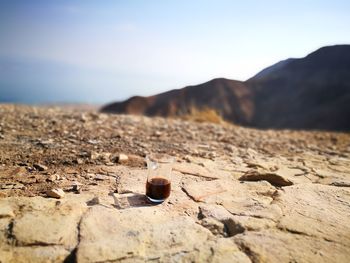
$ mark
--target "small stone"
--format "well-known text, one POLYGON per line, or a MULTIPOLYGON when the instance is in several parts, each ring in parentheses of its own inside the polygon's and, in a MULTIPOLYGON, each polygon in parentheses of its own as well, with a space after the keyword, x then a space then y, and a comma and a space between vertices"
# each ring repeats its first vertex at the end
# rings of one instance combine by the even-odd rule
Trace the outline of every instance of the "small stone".
POLYGON ((72 186, 72 190, 75 191, 80 192, 81 188, 82 185, 84 185, 78 182, 73 182, 72 186))
POLYGON ((217 157, 217 153, 213 151, 212 151, 208 153, 208 157, 211 159, 215 159, 217 157))
POLYGON ((57 174, 54 174, 50 175, 47 179, 47 181, 53 182, 60 179, 60 176, 57 174))
POLYGON ((84 112, 82 115, 81 113, 80 119, 83 123, 84 122, 88 121, 88 118, 86 114, 84 112))
POLYGON ((288 186, 293 185, 293 181, 292 183, 288 178, 286 178, 280 174, 271 172, 261 171, 250 171, 245 174, 238 179, 241 181, 259 181, 264 180, 275 186, 288 186))
POLYGON ((50 197, 57 198, 59 199, 64 197, 65 195, 64 191, 62 189, 58 188, 55 188, 47 191, 47 196, 50 197))
POLYGON ((118 160, 119 164, 120 163, 128 160, 129 159, 127 155, 122 153, 120 155, 119 153, 118 160))
POLYGON ((90 180, 88 179, 93 179, 95 176, 95 174, 93 173, 88 173, 84 175, 82 175, 84 178, 90 180))
POLYGON ((52 139, 45 140, 39 139, 36 144, 39 146, 46 148, 49 148, 53 146, 54 144, 54 140, 52 139))
POLYGON ((96 180, 103 181, 101 180, 106 180, 107 178, 105 175, 101 174, 96 174, 94 178, 96 180))
POLYGON ((83 164, 84 162, 85 161, 81 158, 77 158, 76 162, 78 163, 76 164, 83 164))
POLYGON ((162 132, 158 131, 155 131, 154 134, 154 136, 159 137, 162 135, 162 132))
POLYGON ((183 157, 183 161, 184 160, 189 163, 191 163, 191 156, 187 155, 183 157))
POLYGON ((96 145, 100 142, 97 140, 89 140, 87 141, 89 144, 96 145))
POLYGON ((233 153, 237 151, 237 150, 234 146, 230 145, 226 145, 225 144, 224 149, 231 153, 233 153))
POLYGON ((2 184, 0 187, 2 189, 23 189, 26 187, 23 184, 19 183, 5 183, 7 184, 2 184))
POLYGON ((94 197, 94 198, 86 202, 86 203, 88 206, 92 206, 100 204, 100 202, 99 197, 94 197))
POLYGON ((92 160, 97 160, 99 158, 99 154, 96 152, 92 151, 90 154, 91 161, 92 160))
POLYGON ((34 164, 33 166, 36 170, 40 171, 44 171, 48 169, 48 167, 44 165, 40 164, 34 164))
POLYGON ((106 152, 100 153, 99 153, 92 151, 90 154, 91 161, 92 160, 102 161, 105 162, 109 162, 110 160, 111 153, 106 152))

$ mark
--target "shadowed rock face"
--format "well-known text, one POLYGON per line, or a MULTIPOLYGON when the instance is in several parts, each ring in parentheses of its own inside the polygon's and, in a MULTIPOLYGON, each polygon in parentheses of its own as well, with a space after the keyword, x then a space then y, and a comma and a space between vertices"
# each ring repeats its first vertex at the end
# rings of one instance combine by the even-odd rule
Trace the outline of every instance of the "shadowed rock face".
POLYGON ((350 45, 338 45, 321 48, 305 57, 300 59, 288 59, 277 63, 263 70, 245 82, 220 78, 195 86, 189 86, 182 89, 174 90, 149 97, 133 97, 123 102, 112 103, 102 108, 103 112, 117 113, 138 114, 153 116, 174 116, 188 113, 191 107, 200 108, 208 107, 217 110, 225 119, 234 123, 259 128, 275 128, 341 130, 350 130, 350 123, 348 119, 350 112, 350 45))

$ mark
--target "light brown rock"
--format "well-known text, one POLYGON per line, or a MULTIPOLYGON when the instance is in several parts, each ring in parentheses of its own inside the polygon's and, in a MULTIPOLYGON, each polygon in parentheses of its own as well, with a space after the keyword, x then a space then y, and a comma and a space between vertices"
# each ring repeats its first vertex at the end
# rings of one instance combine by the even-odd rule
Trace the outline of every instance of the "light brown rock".
POLYGON ((35 166, 33 167, 39 171, 44 171, 48 169, 48 167, 42 164, 36 164, 32 165, 35 166))
POLYGON ((239 215, 241 216, 233 215, 229 220, 225 222, 228 225, 233 224, 237 224, 246 231, 258 231, 263 229, 272 228, 276 226, 276 222, 273 220, 268 218, 249 216, 239 215))
POLYGON ((218 263, 233 263, 237 262, 242 263, 249 263, 251 262, 244 252, 240 251, 238 248, 231 239, 225 238, 219 238, 211 248, 213 249, 214 253, 213 257, 209 260, 208 259, 209 262, 218 263))
POLYGON ((20 217, 14 219, 13 223, 12 232, 17 244, 22 246, 59 245, 63 246, 67 249, 71 249, 76 246, 78 239, 78 226, 80 219, 86 208, 86 199, 89 197, 81 197, 82 199, 76 198, 75 195, 71 194, 63 202, 40 197, 34 198, 13 198, 10 202, 17 207, 21 207, 23 215, 20 217))
POLYGON ((205 203, 210 204, 220 204, 233 215, 242 216, 248 216, 264 218, 276 220, 282 215, 282 211, 277 205, 273 203, 274 196, 277 190, 266 181, 252 182, 246 182, 232 181, 230 182, 225 182, 225 186, 227 191, 217 195, 210 196, 205 199, 205 203))
POLYGON ((118 162, 121 163, 126 161, 130 158, 125 154, 121 153, 118 155, 118 162))
POLYGON ((301 235, 270 229, 269 230, 259 231, 250 231, 237 235, 233 238, 238 246, 249 255, 249 258, 254 262, 269 262, 273 263, 288 262, 325 262, 344 263, 348 262, 350 251, 349 246, 340 244, 335 242, 330 242, 323 239, 301 235))
POLYGON ((244 181, 259 181, 263 180, 267 181, 273 185, 276 186, 288 186, 293 184, 293 182, 291 181, 286 177, 280 174, 273 172, 269 172, 261 170, 259 171, 250 171, 245 174, 239 178, 239 180, 244 181))
POLYGON ((225 181, 221 180, 211 180, 213 181, 192 182, 185 182, 183 188, 186 193, 195 201, 197 202, 202 201, 208 197, 222 193, 227 191, 227 189, 225 186, 225 181))
POLYGON ((159 209, 152 207, 145 207, 121 210, 111 210, 95 206, 93 206, 82 220, 80 230, 81 239, 77 252, 78 262, 116 261, 125 258, 154 258, 179 253, 182 251, 192 251, 210 238, 211 234, 208 230, 196 224, 192 219, 185 217, 172 218, 169 214, 159 209), (103 217, 103 224, 98 223, 103 217), (132 222, 132 227, 129 223, 132 222))
POLYGON ((202 166, 196 164, 182 163, 175 163, 173 166, 173 170, 180 172, 184 174, 188 174, 194 176, 202 177, 212 179, 217 179, 220 177, 216 174, 211 173, 208 169, 207 169, 202 166))
POLYGON ((28 247, 17 247, 13 249, 2 252, 0 247, 0 261, 10 263, 47 263, 45 262, 59 263, 63 262, 70 255, 70 251, 61 246, 32 246, 28 247), (2 258, 3 255, 3 260, 2 258))
POLYGON ((232 214, 228 212, 225 208, 219 205, 208 204, 204 204, 199 206, 199 212, 200 210, 199 216, 202 218, 213 218, 219 221, 222 221, 232 217, 232 214))
POLYGON ((293 232, 325 239, 343 244, 350 244, 350 226, 349 222, 350 206, 350 188, 345 188, 316 184, 306 184, 302 185, 296 185, 291 187, 285 188, 283 192, 275 199, 275 204, 279 206, 283 211, 283 215, 278 224, 279 228, 293 232))
POLYGON ((57 198, 57 199, 64 198, 65 194, 63 190, 59 188, 54 188, 52 189, 47 191, 47 193, 46 193, 48 197, 57 198))

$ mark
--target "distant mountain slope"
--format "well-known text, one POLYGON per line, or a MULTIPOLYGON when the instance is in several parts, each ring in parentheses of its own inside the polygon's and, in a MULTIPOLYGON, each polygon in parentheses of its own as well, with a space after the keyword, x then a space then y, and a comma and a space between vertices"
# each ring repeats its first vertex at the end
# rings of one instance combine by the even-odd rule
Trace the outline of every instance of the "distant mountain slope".
POLYGON ((350 130, 350 45, 338 45, 321 48, 303 58, 297 59, 288 59, 277 63, 263 70, 245 82, 219 78, 199 85, 186 87, 182 89, 174 90, 149 97, 133 97, 123 102, 112 103, 102 108, 103 112, 142 114, 153 116, 167 116, 180 115, 188 112, 191 107, 201 108, 208 107, 215 109, 227 120, 238 124, 262 128, 322 129, 327 130, 350 130))
POLYGON ((113 103, 104 107, 102 111, 106 112, 119 113, 142 114, 152 116, 171 116, 185 114, 191 110, 191 107, 198 108, 202 108, 207 107, 215 109, 221 113, 224 118, 233 122, 247 125, 253 116, 254 109, 252 103, 253 99, 249 89, 245 86, 243 82, 219 78, 199 85, 186 87, 182 89, 173 90, 153 96, 147 97, 141 97, 137 96, 120 103, 113 103))
POLYGON ((251 125, 261 128, 284 128, 307 129, 350 130, 350 45, 341 45, 337 46, 324 47, 310 54, 304 58, 290 60, 282 66, 264 75, 258 75, 244 83, 250 87, 255 95, 254 105, 256 110, 251 125))

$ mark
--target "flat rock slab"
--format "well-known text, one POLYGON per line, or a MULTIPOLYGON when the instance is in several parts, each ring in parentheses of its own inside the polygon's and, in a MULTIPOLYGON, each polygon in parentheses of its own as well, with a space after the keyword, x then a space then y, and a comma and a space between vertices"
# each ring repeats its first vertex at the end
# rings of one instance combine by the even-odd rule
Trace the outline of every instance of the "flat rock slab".
POLYGON ((227 186, 227 182, 223 180, 211 180, 213 181, 189 182, 185 182, 183 188, 186 193, 195 201, 198 202, 202 201, 208 197, 222 193, 227 191, 228 190, 227 186))
POLYGON ((207 178, 212 179, 216 179, 220 178, 220 175, 214 173, 209 171, 209 170, 202 166, 196 164, 190 163, 175 163, 173 167, 173 170, 180 172, 184 174, 187 174, 195 176, 207 178))
POLYGON ((210 204, 220 204, 233 215, 242 216, 250 216, 269 219, 276 220, 282 215, 281 209, 276 205, 272 203, 277 189, 266 181, 254 182, 246 182, 232 181, 230 182, 225 182, 225 188, 229 190, 217 195, 210 196, 205 199, 205 203, 210 204))
POLYGON ((305 184, 303 185, 297 185, 285 188, 283 192, 276 198, 274 203, 280 207, 283 212, 283 216, 280 220, 278 227, 282 229, 287 229, 288 231, 321 238, 333 242, 345 244, 350 246, 350 189, 346 188, 316 184, 305 184))
POLYGON ((20 217, 14 219, 12 226, 11 234, 18 245, 26 246, 45 245, 61 245, 68 249, 74 248, 78 240, 78 224, 82 215, 88 206, 83 202, 79 202, 79 200, 71 199, 62 202, 51 199, 38 197, 39 198, 32 198, 29 203, 24 202, 29 198, 14 198, 8 203, 13 207, 17 207, 27 212, 20 217))
POLYGON ((248 254, 252 262, 269 262, 273 263, 288 262, 323 262, 327 263, 331 262, 338 263, 344 263, 349 262, 350 249, 348 245, 331 242, 321 239, 304 235, 299 235, 272 229, 267 230, 258 231, 251 231, 241 234, 235 236, 234 239, 237 245, 248 254))
MULTIPOLYGON (((78 262, 97 262, 129 260, 131 262, 142 262, 150 260, 157 260, 161 262, 188 262, 193 259, 203 262, 207 262, 210 252, 208 247, 208 243, 212 245, 214 250, 218 250, 218 254, 231 259, 235 262, 242 260, 248 262, 248 258, 241 252, 237 248, 234 243, 230 243, 230 247, 225 241, 221 245, 212 241, 213 236, 208 230, 198 225, 190 217, 179 217, 175 218, 161 209, 154 207, 147 207, 119 210, 107 209, 100 207, 92 207, 83 219, 80 227, 80 231, 81 240, 77 252, 77 258, 78 262), (103 225, 99 222, 103 218, 103 225)), ((217 263, 221 258, 217 258, 217 263)))
POLYGON ((15 197, 0 199, 0 207, 6 208, 6 212, 7 216, 11 210, 10 216, 0 218, 0 262, 63 262, 71 253, 78 243, 79 223, 87 207, 86 202, 92 197, 89 195, 76 195, 70 194, 63 200, 39 197, 27 198, 29 197, 15 197))
POLYGON ((3 250, 0 249, 0 262, 13 263, 48 263, 46 262, 57 263, 64 262, 69 256, 71 252, 68 250, 60 246, 28 246, 30 247, 3 248, 3 250))

